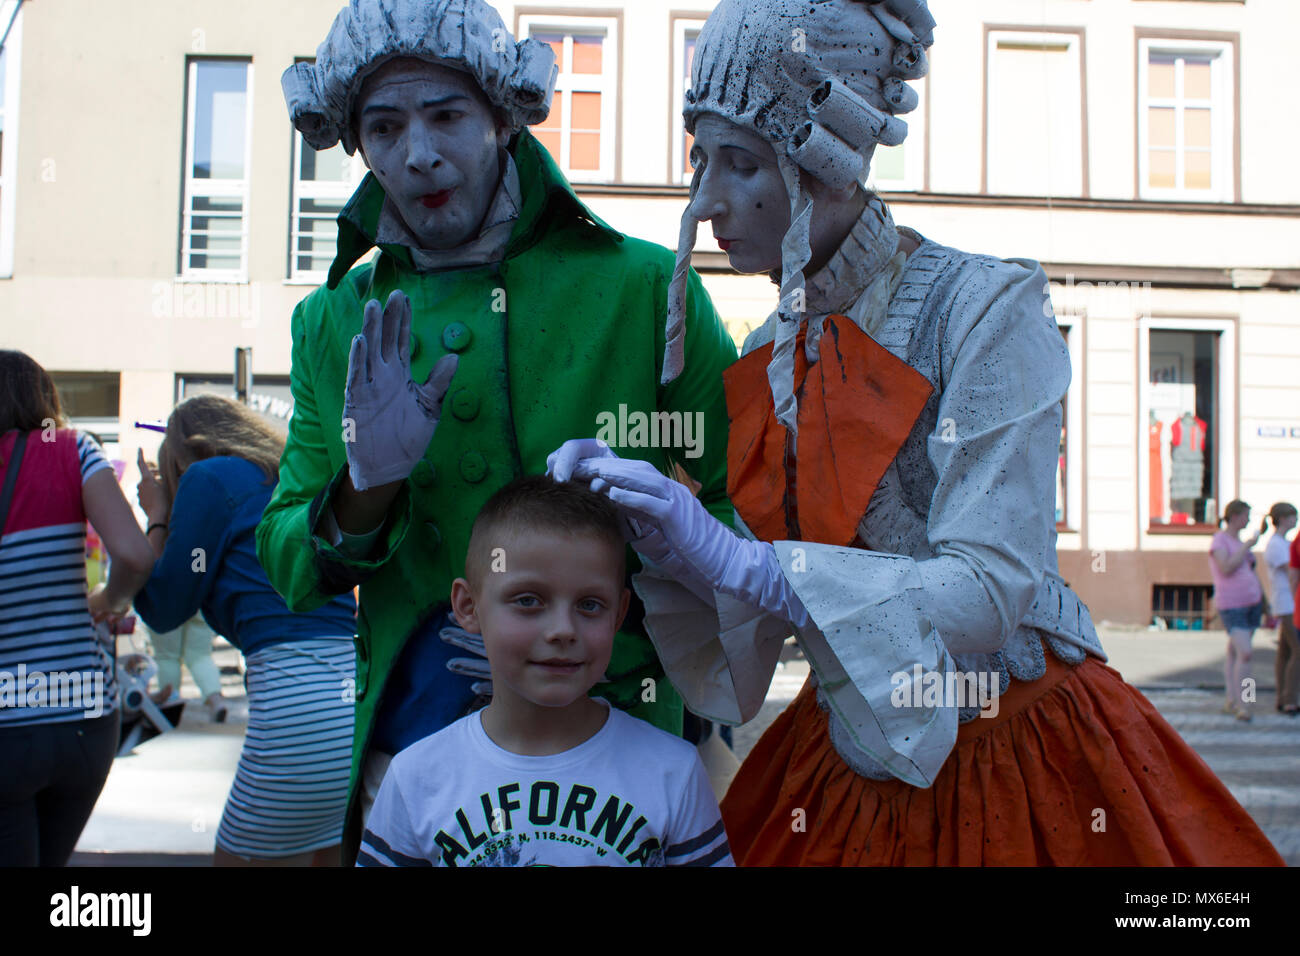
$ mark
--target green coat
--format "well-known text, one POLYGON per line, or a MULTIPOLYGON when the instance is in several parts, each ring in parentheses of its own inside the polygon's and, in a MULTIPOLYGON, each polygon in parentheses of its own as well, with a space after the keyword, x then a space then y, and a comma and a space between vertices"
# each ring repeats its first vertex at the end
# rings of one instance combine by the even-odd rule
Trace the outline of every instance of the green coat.
MULTIPOLYGON (((732 511, 725 494, 727 423, 722 371, 737 358, 735 348, 695 273, 690 274, 685 372, 669 386, 660 386, 667 290, 675 257, 662 247, 623 236, 604 224, 577 199, 545 150, 524 130, 512 145, 524 201, 501 263, 418 275, 406 247, 384 245, 372 260, 347 271, 373 244, 384 195, 375 177, 368 175, 340 215, 339 251, 326 284, 297 305, 292 318, 292 391, 295 402, 277 488, 257 530, 257 552, 271 582, 295 611, 311 610, 360 583, 353 792, 389 671, 412 630, 437 605, 448 600, 453 579, 462 574, 472 521, 489 496, 517 475, 545 472, 547 456, 569 438, 593 437, 625 408, 632 442, 649 435, 636 427, 635 413, 680 412, 703 424, 702 454, 682 448, 620 447, 617 435, 609 441, 623 457, 643 458, 665 471, 672 456, 703 486, 699 497, 713 514, 730 525, 732 511), (350 343, 361 327, 364 302, 383 300, 398 287, 410 297, 413 311, 412 376, 422 382, 436 360, 452 349, 461 355, 434 439, 394 502, 372 560, 352 561, 314 535, 319 517, 347 470, 341 423, 350 343)), ((619 636, 602 695, 669 732, 681 732, 681 700, 666 679, 642 626, 636 601, 619 636), (655 702, 642 700, 644 679, 655 680, 655 702)))

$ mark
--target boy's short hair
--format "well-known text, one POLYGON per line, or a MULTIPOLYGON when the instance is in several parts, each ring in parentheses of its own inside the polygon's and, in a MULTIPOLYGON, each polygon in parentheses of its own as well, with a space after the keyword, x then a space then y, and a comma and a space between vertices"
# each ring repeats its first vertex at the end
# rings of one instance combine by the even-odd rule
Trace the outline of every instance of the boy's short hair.
POLYGON ((517 478, 496 492, 481 509, 473 525, 466 560, 466 576, 472 586, 478 584, 490 563, 491 550, 524 531, 553 531, 568 535, 583 534, 597 537, 607 542, 617 555, 617 579, 622 583, 626 572, 625 542, 617 509, 608 499, 575 482, 558 482, 546 475, 531 475, 517 478))

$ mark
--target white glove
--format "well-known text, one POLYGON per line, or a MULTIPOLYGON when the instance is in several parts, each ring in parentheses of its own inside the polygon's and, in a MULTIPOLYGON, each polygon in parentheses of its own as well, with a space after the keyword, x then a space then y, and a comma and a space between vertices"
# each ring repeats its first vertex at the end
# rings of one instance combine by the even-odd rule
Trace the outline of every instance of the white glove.
POLYGON ((567 440, 562 446, 547 457, 547 472, 557 483, 572 480, 574 469, 581 460, 592 458, 610 458, 617 459, 618 457, 603 440, 592 438, 567 440))
MULTIPOLYGON (((713 594, 711 586, 677 555, 656 526, 636 521, 629 513, 620 509, 620 517, 625 538, 637 553, 706 602, 713 603, 713 594)), ((567 441, 547 458, 548 473, 557 481, 573 480, 575 470, 585 463, 603 460, 621 460, 602 439, 573 439, 567 441)), ((591 490, 600 493, 608 487, 608 483, 599 478, 588 481, 591 490)))
POLYGON ((636 522, 620 511, 624 522, 633 531, 628 542, 645 562, 652 565, 689 590, 706 603, 714 603, 713 587, 675 551, 659 529, 644 522, 636 522))
POLYGON ((459 657, 448 660, 446 666, 450 672, 475 679, 470 689, 476 694, 490 697, 493 693, 490 664, 487 658, 482 636, 473 634, 454 624, 448 624, 439 631, 439 639, 444 642, 470 652, 475 657, 459 657))
POLYGON ((362 332, 352 340, 345 397, 343 425, 347 460, 352 483, 358 491, 405 479, 423 457, 439 421, 442 403, 457 365, 457 356, 449 353, 433 366, 423 386, 411 381, 410 352, 411 305, 406 295, 398 289, 392 293, 382 311, 378 300, 370 300, 365 306, 362 332))
MULTIPOLYGON (((619 458, 602 439, 568 439, 562 446, 547 457, 547 474, 558 482, 573 481, 575 468, 585 460, 610 459, 619 460, 619 458)), ((636 548, 636 541, 646 535, 646 530, 639 526, 627 514, 620 512, 623 533, 628 542, 636 548)), ((597 481, 591 485, 591 490, 597 492, 602 491, 603 483, 597 481)))
POLYGON ((808 623, 807 613, 787 581, 771 544, 743 539, 713 517, 684 485, 662 475, 645 461, 597 458, 580 461, 574 472, 575 479, 591 481, 592 490, 604 493, 646 532, 640 540, 661 555, 646 553, 655 563, 664 565, 662 558, 682 563, 708 586, 781 617, 800 628, 808 623), (651 526, 663 537, 656 539, 646 526, 651 526))

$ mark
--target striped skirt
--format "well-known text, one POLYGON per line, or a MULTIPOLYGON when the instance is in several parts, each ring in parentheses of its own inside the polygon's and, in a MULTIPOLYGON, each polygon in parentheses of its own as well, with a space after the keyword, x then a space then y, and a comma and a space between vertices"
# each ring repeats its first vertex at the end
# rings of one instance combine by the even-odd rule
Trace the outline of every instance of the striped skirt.
POLYGON ((297 640, 262 649, 247 657, 246 681, 250 712, 244 746, 216 838, 218 847, 240 857, 276 858, 317 850, 340 843, 347 802, 354 720, 355 649, 350 637, 297 640))

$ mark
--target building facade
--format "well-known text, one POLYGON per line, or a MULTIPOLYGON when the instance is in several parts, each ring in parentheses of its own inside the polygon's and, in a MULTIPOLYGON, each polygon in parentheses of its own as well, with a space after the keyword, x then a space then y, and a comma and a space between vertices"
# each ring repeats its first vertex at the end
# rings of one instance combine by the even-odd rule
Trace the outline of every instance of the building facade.
MULTIPOLYGON (((1261 515, 1274 500, 1300 500, 1300 181, 1295 174, 1300 130, 1293 121, 1300 69, 1289 44, 1300 31, 1300 7, 1291 0, 929 0, 937 23, 931 67, 904 146, 877 151, 870 184, 890 201, 897 221, 950 246, 1042 261, 1075 372, 1064 413, 1057 504, 1061 571, 1103 620, 1197 627, 1212 624, 1207 550, 1215 519, 1227 501, 1242 497, 1261 515)), ((132 467, 137 445, 152 453, 158 439, 133 423, 165 417, 177 399, 202 391, 230 392, 235 349, 253 349, 252 405, 280 421, 289 417, 289 315, 323 277, 333 254, 334 216, 365 171, 358 157, 307 149, 288 124, 278 77, 292 61, 312 57, 342 1, 135 0, 130 4, 0 0, 0 177, 0 343, 29 352, 56 376, 70 413, 132 467)), ((551 118, 535 131, 595 213, 627 233, 673 247, 687 195, 689 140, 680 126, 681 101, 695 41, 712 0, 565 0, 561 4, 498 3, 508 26, 553 45, 560 71, 551 118)), ((765 318, 776 298, 768 278, 736 276, 703 228, 694 262, 737 342, 765 318)))

